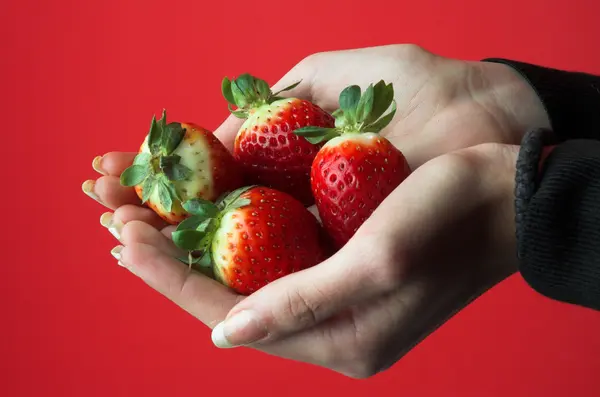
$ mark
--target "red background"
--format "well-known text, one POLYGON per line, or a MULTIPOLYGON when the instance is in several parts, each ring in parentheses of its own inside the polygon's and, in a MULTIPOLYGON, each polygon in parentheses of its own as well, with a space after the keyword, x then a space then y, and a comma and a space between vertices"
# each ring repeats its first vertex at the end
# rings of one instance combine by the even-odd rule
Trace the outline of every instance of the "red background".
POLYGON ((117 243, 97 221, 104 209, 81 193, 81 182, 97 176, 91 168, 92 157, 111 150, 135 150, 148 125, 150 115, 166 107, 172 119, 189 119, 213 129, 228 115, 219 91, 221 77, 247 71, 265 77, 271 84, 306 55, 319 51, 411 41, 446 56, 475 59, 491 56, 509 57, 556 67, 600 73, 600 3, 596 1, 505 0, 501 2, 422 0, 407 3, 380 0, 224 1, 163 1, 3 0, 0 9, 2 121, 2 205, 6 222, 2 242, 4 254, 0 271, 0 396, 187 396, 192 395, 315 396, 336 394, 350 396, 597 396, 600 389, 600 314, 538 297, 517 275, 483 296, 414 349, 392 369, 369 380, 351 380, 322 369, 239 349, 220 351, 211 345, 208 329, 116 265, 108 251, 117 243))

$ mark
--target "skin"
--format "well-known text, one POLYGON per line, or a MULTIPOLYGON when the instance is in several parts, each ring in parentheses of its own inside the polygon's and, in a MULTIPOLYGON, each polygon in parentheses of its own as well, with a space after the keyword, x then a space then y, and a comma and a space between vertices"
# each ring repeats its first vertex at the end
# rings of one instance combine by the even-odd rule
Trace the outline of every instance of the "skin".
MULTIPOLYGON (((120 264, 212 329, 214 341, 223 347, 223 330, 230 345, 243 345, 275 355, 321 366, 350 377, 365 378, 385 370, 477 296, 516 271, 513 201, 515 165, 520 139, 529 128, 549 126, 549 121, 535 93, 518 75, 504 65, 461 61, 439 57, 413 45, 395 45, 372 48, 316 54, 300 62, 275 85, 274 91, 302 78, 302 84, 285 95, 305 97, 327 110, 336 109, 339 92, 350 83, 363 87, 382 79, 394 84, 399 113, 382 134, 405 154, 414 172, 386 199, 343 248, 321 264, 272 282, 246 299, 198 273, 188 273, 186 266, 172 259, 177 252, 161 222, 150 210, 138 207, 135 193, 114 183, 120 173, 132 161, 134 154, 113 152, 103 155, 99 169, 108 174, 95 181, 94 192, 100 202, 114 211, 111 230, 117 230, 120 244, 115 252, 120 264), (235 327, 235 314, 242 314, 244 327, 235 327)), ((215 133, 230 149, 241 122, 230 116, 215 133)))

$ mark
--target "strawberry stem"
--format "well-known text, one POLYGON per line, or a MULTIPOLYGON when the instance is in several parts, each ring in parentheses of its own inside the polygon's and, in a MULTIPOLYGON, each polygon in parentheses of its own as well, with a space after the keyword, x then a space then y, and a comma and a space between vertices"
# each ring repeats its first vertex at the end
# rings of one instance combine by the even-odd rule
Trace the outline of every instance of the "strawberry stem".
POLYGON ((121 174, 120 183, 124 186, 136 186, 141 185, 143 193, 142 203, 145 203, 156 189, 163 208, 169 213, 172 209, 172 205, 175 200, 181 201, 181 197, 175 188, 174 182, 188 179, 193 173, 190 169, 180 163, 180 156, 173 154, 184 138, 186 131, 180 123, 175 122, 167 124, 166 119, 166 110, 163 111, 161 119, 157 122, 155 116, 153 116, 149 132, 147 136, 148 153, 142 152, 137 155, 132 165, 121 174))
POLYGON ((213 263, 210 249, 215 232, 219 227, 223 216, 228 212, 244 206, 250 204, 250 200, 241 197, 245 192, 257 186, 252 185, 240 188, 223 195, 214 203, 210 201, 196 198, 187 201, 183 203, 183 208, 192 215, 180 223, 172 234, 172 239, 176 246, 184 250, 188 251, 188 262, 192 267, 192 264, 198 264, 203 267, 211 267, 213 263), (193 258, 192 253, 197 251, 201 254, 198 258, 193 258))
POLYGON ((382 80, 375 85, 370 84, 363 94, 361 88, 356 85, 347 86, 339 95, 339 101, 340 107, 331 114, 335 119, 335 128, 325 128, 314 126, 309 126, 297 129, 293 132, 304 137, 309 141, 314 144, 330 140, 343 134, 371 132, 378 133, 386 127, 392 120, 396 111, 396 103, 394 99, 394 92, 392 84, 387 84, 382 80), (384 114, 389 109, 388 114, 384 114))
POLYGON ((285 91, 288 91, 296 87, 302 81, 299 81, 274 93, 272 91, 266 81, 255 77, 247 73, 241 75, 236 79, 231 80, 226 77, 222 80, 221 88, 223 97, 227 100, 230 112, 239 118, 244 119, 248 117, 251 111, 265 105, 270 104, 279 99, 279 94, 285 91), (234 110, 233 106, 238 108, 234 110))

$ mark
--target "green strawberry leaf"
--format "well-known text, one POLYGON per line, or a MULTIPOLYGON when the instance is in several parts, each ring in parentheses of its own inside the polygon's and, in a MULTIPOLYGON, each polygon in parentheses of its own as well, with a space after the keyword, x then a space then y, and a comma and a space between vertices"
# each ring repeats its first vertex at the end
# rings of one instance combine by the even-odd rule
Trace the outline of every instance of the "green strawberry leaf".
POLYGON ((261 79, 255 79, 255 86, 257 93, 259 97, 266 100, 267 99, 271 96, 271 90, 267 82, 261 79))
POLYGON ((192 216, 188 218, 187 218, 181 222, 177 225, 176 231, 185 230, 197 230, 200 225, 207 220, 203 217, 201 216, 192 216))
POLYGON ((210 218, 201 223, 197 228, 197 230, 202 231, 208 233, 213 233, 217 225, 217 219, 215 218, 210 218))
POLYGON ((182 201, 182 199, 180 195, 177 191, 174 184, 169 181, 170 180, 165 180, 164 182, 166 187, 167 187, 171 195, 172 199, 180 201, 182 201))
POLYGON ((145 152, 140 152, 142 153, 138 153, 134 159, 133 164, 136 165, 148 165, 151 159, 151 155, 150 154, 145 152))
POLYGON ((147 202, 152 194, 156 186, 155 180, 154 176, 149 176, 149 177, 145 179, 143 184, 142 185, 142 204, 147 202))
POLYGON ((203 219, 215 217, 219 213, 219 208, 213 202, 199 198, 195 198, 186 201, 182 204, 183 208, 189 213, 193 215, 199 216, 203 216, 205 218, 203 219))
POLYGON ((356 109, 361 96, 361 90, 359 86, 355 85, 352 85, 345 88, 340 94, 339 99, 340 107, 344 112, 348 116, 354 116, 356 109))
POLYGON ((205 233, 195 230, 177 230, 172 233, 172 239, 176 246, 184 250, 193 251, 202 249, 203 244, 205 245, 203 240, 206 235, 205 233))
POLYGON ((314 144, 318 144, 324 141, 330 140, 340 135, 339 129, 333 128, 329 128, 308 126, 294 130, 294 133, 304 137, 309 143, 314 144))
POLYGON ((229 80, 226 76, 222 81, 221 88, 222 94, 229 104, 236 104, 235 100, 233 96, 232 91, 231 80, 229 80))
POLYGON ((159 199, 162 206, 167 212, 171 212, 173 203, 173 199, 172 192, 169 185, 169 182, 162 179, 160 179, 158 185, 157 184, 158 190, 159 199))
POLYGON ((295 83, 280 90, 272 94, 273 97, 276 97, 283 92, 291 90, 297 87, 302 81, 303 80, 300 80, 295 83))
POLYGON ((164 127, 161 144, 163 155, 171 155, 174 150, 179 146, 183 139, 186 133, 186 129, 182 127, 180 123, 174 122, 164 127))
POLYGON ((141 165, 137 164, 129 167, 122 173, 120 177, 120 181, 123 186, 135 186, 141 183, 145 180, 149 173, 148 167, 145 165, 141 165))
POLYGON ((158 154, 160 150, 160 143, 162 139, 162 128, 161 130, 156 121, 156 117, 153 116, 149 133, 148 138, 148 144, 149 150, 152 155, 158 154))
POLYGON ((189 179, 191 177, 192 173, 191 169, 181 164, 174 164, 161 169, 170 181, 181 181, 189 179))
POLYGON ((239 108, 245 108, 252 105, 258 98, 257 89, 255 85, 255 78, 249 74, 246 73, 241 75, 236 79, 232 83, 232 90, 237 103, 239 108), (242 106, 238 101, 240 94, 243 98, 243 101, 245 101, 245 105, 242 106), (236 91, 239 90, 239 93, 236 91))
POLYGON ((233 110, 230 105, 229 108, 229 109, 232 114, 236 117, 241 119, 245 119, 248 118, 249 113, 247 111, 243 110, 233 110))
POLYGON ((245 94, 244 93, 240 88, 236 79, 232 81, 231 86, 232 95, 234 99, 234 103, 237 107, 242 109, 247 107, 246 106, 248 105, 248 101, 245 94))
POLYGON ((159 160, 159 167, 162 169, 167 168, 174 165, 179 163, 181 159, 181 156, 177 155, 171 155, 169 156, 161 156, 159 160))
POLYGON ((389 113, 373 123, 368 125, 363 128, 364 131, 373 132, 377 133, 384 129, 392 120, 395 114, 396 110, 396 102, 392 100, 392 107, 389 113))
POLYGON ((394 98, 394 91, 393 86, 390 82, 387 86, 382 79, 373 88, 373 104, 372 109, 370 113, 364 121, 366 124, 370 124, 374 122, 381 117, 390 106, 394 98))
POLYGON ((339 108, 337 109, 330 114, 335 118, 337 118, 343 116, 344 112, 341 108, 339 108))
POLYGON ((326 142, 340 135, 339 134, 336 130, 333 130, 333 131, 325 135, 309 137, 305 137, 305 139, 310 142, 308 143, 314 144, 318 144, 322 142, 326 142))
POLYGON ((220 210, 228 209, 231 203, 239 199, 241 195, 253 188, 257 187, 257 185, 248 185, 250 186, 245 186, 223 195, 217 200, 217 205, 220 210))
POLYGON ((238 78, 233 81, 234 84, 236 84, 243 94, 247 95, 252 92, 253 88, 252 89, 253 83, 253 78, 250 74, 246 73, 239 75, 238 78))
POLYGON ((234 210, 245 206, 250 204, 252 200, 245 198, 238 198, 238 199, 230 203, 226 208, 226 210, 234 210))
POLYGON ((308 126, 306 127, 299 128, 295 130, 294 129, 294 133, 300 136, 307 137, 314 137, 323 136, 335 130, 334 128, 329 128, 313 126, 308 126))
POLYGON ((158 127, 162 130, 164 131, 167 124, 166 123, 166 109, 163 109, 161 117, 158 121, 158 127))
POLYGON ((195 263, 199 266, 202 267, 207 268, 212 266, 212 256, 210 252, 210 250, 205 250, 204 254, 200 257, 198 259, 195 263))
POLYGON ((358 103, 356 111, 356 122, 361 123, 368 117, 372 110, 374 101, 374 90, 373 85, 369 85, 361 97, 358 103))

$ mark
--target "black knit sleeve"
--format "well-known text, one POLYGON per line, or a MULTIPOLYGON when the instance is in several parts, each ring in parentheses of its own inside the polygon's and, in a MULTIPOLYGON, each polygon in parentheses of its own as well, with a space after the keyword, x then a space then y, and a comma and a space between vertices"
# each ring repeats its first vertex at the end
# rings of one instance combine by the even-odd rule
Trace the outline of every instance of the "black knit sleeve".
POLYGON ((500 63, 510 66, 519 73, 535 91, 542 102, 549 117, 552 129, 560 141, 571 139, 600 139, 600 76, 579 72, 561 70, 500 58, 487 58, 482 61, 500 63))
POLYGON ((556 146, 539 167, 542 148, 548 143, 546 131, 538 130, 526 134, 521 147, 517 164, 516 187, 516 223, 520 274, 534 290, 552 299, 600 310, 600 141, 579 139, 570 140, 556 146))

